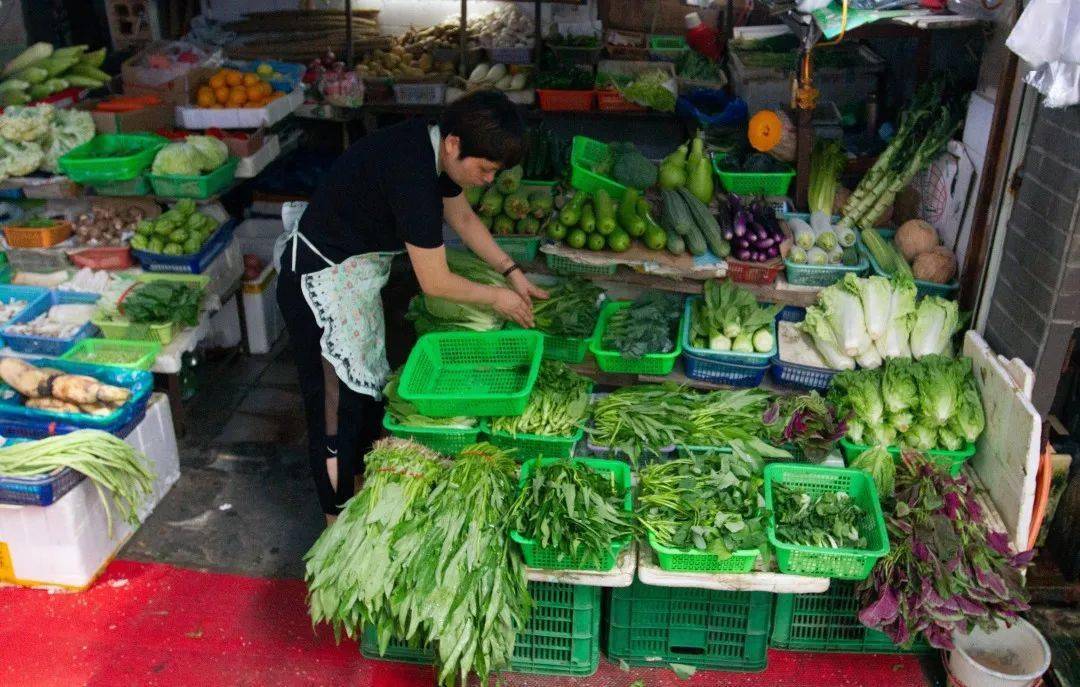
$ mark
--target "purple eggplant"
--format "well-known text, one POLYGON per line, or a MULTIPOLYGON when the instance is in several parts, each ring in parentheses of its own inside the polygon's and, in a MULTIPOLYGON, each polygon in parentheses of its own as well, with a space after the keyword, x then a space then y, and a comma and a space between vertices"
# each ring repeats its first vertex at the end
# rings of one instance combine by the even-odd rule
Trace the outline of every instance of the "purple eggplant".
POLYGON ((771 238, 767 238, 763 239, 760 239, 755 242, 754 243, 755 248, 763 250, 767 249, 772 246, 776 242, 771 238))
POLYGON ((778 256, 780 252, 779 245, 775 244, 767 248, 767 255, 769 259, 774 258, 778 256))
POLYGON ((735 251, 735 255, 737 259, 745 261, 751 261, 751 253, 748 249, 740 248, 735 251))
POLYGON ((743 237, 747 232, 747 224, 745 215, 741 211, 735 213, 733 225, 733 234, 737 237, 743 237))

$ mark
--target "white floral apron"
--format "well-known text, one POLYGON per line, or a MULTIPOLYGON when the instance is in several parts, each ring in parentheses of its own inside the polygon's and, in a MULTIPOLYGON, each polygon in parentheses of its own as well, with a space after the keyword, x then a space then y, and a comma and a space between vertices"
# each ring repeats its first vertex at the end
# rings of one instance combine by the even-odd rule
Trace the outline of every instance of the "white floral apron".
POLYGON ((295 272, 298 243, 302 241, 328 265, 325 269, 301 276, 301 289, 317 323, 324 330, 320 342, 323 357, 331 363, 341 381, 354 391, 379 399, 390 370, 385 351, 385 324, 380 289, 387 283, 394 252, 374 252, 350 257, 337 265, 329 260, 299 231, 299 222, 307 206, 306 202, 283 203, 282 218, 285 230, 275 243, 274 260, 276 268, 281 272, 281 259, 286 250, 291 250, 292 267, 295 272))

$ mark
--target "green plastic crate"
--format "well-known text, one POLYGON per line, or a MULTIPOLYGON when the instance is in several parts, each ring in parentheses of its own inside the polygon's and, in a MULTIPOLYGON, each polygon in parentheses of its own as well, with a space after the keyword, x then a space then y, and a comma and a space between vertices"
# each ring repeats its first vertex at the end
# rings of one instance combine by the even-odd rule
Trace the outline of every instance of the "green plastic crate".
POLYGON ((814 466, 790 463, 774 463, 766 466, 764 472, 765 504, 770 513, 766 534, 776 554, 777 568, 783 573, 853 580, 864 580, 871 572, 877 560, 889 552, 889 542, 879 498, 873 481, 868 474, 859 470, 814 466), (859 525, 867 540, 867 547, 863 549, 846 548, 830 549, 799 545, 778 541, 775 531, 775 508, 772 489, 775 483, 799 488, 813 496, 828 492, 843 491, 849 494, 868 515, 859 525))
POLYGON ((650 35, 648 39, 648 48, 650 56, 663 61, 677 61, 682 54, 691 50, 684 36, 675 35, 650 35))
POLYGON ((538 253, 540 242, 540 236, 494 236, 495 243, 514 261, 520 263, 532 262, 536 257, 538 253))
POLYGON ((612 179, 596 173, 592 171, 593 165, 605 158, 608 153, 608 144, 583 136, 573 136, 571 150, 571 184, 574 188, 591 193, 604 189, 613 199, 621 199, 627 187, 612 179))
MULTIPOLYGON (((589 345, 595 335, 595 326, 593 336, 586 338, 581 338, 551 335, 542 332, 544 339, 543 359, 558 361, 574 364, 583 362, 588 352, 589 345)), ((505 326, 506 330, 519 329, 521 327, 512 321, 508 321, 505 326)))
POLYGON ((568 276, 580 275, 607 276, 614 275, 617 271, 617 263, 597 265, 575 261, 565 256, 546 253, 545 256, 547 267, 557 274, 568 276))
POLYGON ((110 133, 98 135, 60 157, 58 167, 75 183, 90 184, 97 182, 124 182, 134 179, 150 166, 157 152, 168 143, 167 139, 159 135, 147 133, 110 133))
POLYGON ((625 358, 617 351, 607 351, 602 348, 603 333, 610 318, 617 310, 630 306, 630 301, 613 301, 605 304, 602 309, 594 338, 590 343, 589 349, 596 360, 598 368, 603 372, 641 374, 646 375, 663 376, 670 374, 683 349, 682 326, 681 322, 676 325, 674 350, 667 353, 649 353, 637 359, 625 358))
MULTIPOLYGON (((949 469, 949 474, 954 477, 959 476, 964 464, 977 452, 974 443, 967 443, 964 448, 956 451, 951 451, 943 449, 933 449, 921 452, 938 465, 949 469)), ((846 437, 842 437, 839 442, 846 463, 849 463, 871 447, 867 445, 856 444, 850 441, 846 437)), ((902 449, 898 446, 890 446, 886 449, 895 458, 899 459, 902 449)))
POLYGON ((145 175, 141 174, 132 180, 112 182, 97 182, 93 184, 93 188, 96 194, 102 196, 117 196, 121 197, 150 195, 152 191, 149 181, 145 175))
MULTIPOLYGON (((959 282, 954 278, 950 282, 943 284, 916 279, 914 281, 917 288, 917 296, 921 298, 928 295, 934 295, 949 299, 956 299, 959 288, 959 282)), ((883 270, 873 255, 864 245, 860 243, 861 248, 875 274, 883 276, 892 276, 883 270)), ((883 228, 878 228, 877 231, 885 242, 892 242, 897 229, 883 228)))
POLYGON ((662 570, 678 572, 741 573, 750 573, 761 554, 758 549, 734 551, 728 558, 722 559, 714 553, 689 549, 679 549, 663 546, 657 542, 654 535, 650 533, 648 537, 649 545, 656 554, 659 566, 662 570))
POLYGON ((155 194, 162 197, 177 198, 207 199, 225 189, 233 182, 239 158, 231 157, 220 167, 204 175, 191 176, 173 175, 160 175, 150 174, 148 178, 155 194))
POLYGON ((399 392, 402 398, 412 403, 419 413, 432 417, 520 415, 524 410, 537 377, 542 356, 543 335, 531 330, 504 330, 489 332, 450 332, 430 333, 420 337, 410 354, 400 379, 399 392))
POLYGON ((513 451, 512 455, 515 460, 523 462, 536 458, 563 458, 572 456, 574 447, 580 440, 585 432, 580 428, 572 435, 568 437, 547 436, 521 433, 514 435, 504 432, 493 431, 485 419, 483 430, 490 443, 505 450, 513 451))
POLYGON ((854 582, 833 581, 826 592, 815 594, 778 594, 776 598, 770 646, 778 649, 819 652, 900 654, 905 653, 931 653, 935 652, 922 637, 909 649, 898 647, 885 633, 867 628, 858 619, 860 605, 856 596, 854 582))
POLYGON ((714 156, 712 160, 713 168, 725 191, 741 195, 785 196, 795 175, 795 171, 789 167, 789 171, 768 173, 738 172, 725 171, 719 168, 718 156, 714 156))
POLYGON ((761 671, 766 667, 768 638, 771 630, 773 594, 765 592, 727 592, 685 588, 653 587, 636 580, 630 587, 611 589, 606 655, 613 661, 625 661, 631 665, 686 664, 701 668, 734 671, 761 671))
MULTIPOLYGON (((629 542, 629 538, 611 542, 609 554, 602 559, 588 564, 582 561, 581 557, 566 558, 549 549, 545 549, 538 545, 535 540, 528 539, 515 530, 510 533, 512 540, 519 544, 526 564, 532 567, 553 570, 583 570, 608 571, 614 568, 619 554, 629 542)), ((619 461, 583 458, 574 458, 574 462, 581 463, 600 473, 614 473, 616 482, 625 489, 624 509, 628 512, 632 512, 633 498, 631 490, 631 471, 627 464, 619 461)), ((526 489, 528 476, 536 466, 534 460, 524 462, 518 487, 522 490, 526 489)), ((560 459, 540 458, 541 464, 546 464, 560 459)))
MULTIPOLYGON (((587 676, 595 672, 599 664, 599 644, 601 605, 601 588, 555 583, 530 582, 527 587, 534 601, 532 614, 524 630, 517 635, 510 668, 512 672, 558 675, 587 676)), ((379 655, 374 629, 368 626, 362 636, 361 651, 366 658, 393 660, 406 663, 429 664, 434 661, 434 653, 430 648, 409 646, 406 642, 391 640, 384 655, 379 655)))
POLYGON ((383 426, 390 435, 399 438, 412 440, 444 455, 455 455, 466 447, 479 441, 481 430, 479 425, 471 429, 407 426, 397 424, 389 413, 385 413, 383 421, 383 426))
POLYGON ((80 341, 62 355, 60 359, 141 370, 151 370, 163 344, 156 341, 144 341, 113 339, 86 338, 80 341))

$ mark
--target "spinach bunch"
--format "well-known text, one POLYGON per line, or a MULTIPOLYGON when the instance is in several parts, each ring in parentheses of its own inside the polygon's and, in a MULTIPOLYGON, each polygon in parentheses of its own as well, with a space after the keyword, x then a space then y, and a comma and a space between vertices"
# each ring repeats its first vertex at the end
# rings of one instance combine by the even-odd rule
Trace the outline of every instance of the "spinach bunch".
POLYGON ((132 288, 121 302, 122 314, 134 323, 158 324, 172 322, 188 326, 196 326, 199 320, 199 311, 203 296, 202 288, 192 284, 162 280, 141 283, 132 288))
POLYGON ((767 513, 762 492, 763 478, 752 464, 733 454, 710 454, 650 465, 641 470, 637 509, 639 523, 660 545, 671 548, 709 552, 724 560, 739 550, 762 548, 765 544, 767 513))
POLYGON ((868 546, 867 538, 860 528, 866 517, 866 513, 847 492, 823 492, 816 497, 801 489, 783 484, 773 484, 773 503, 775 510, 775 532, 778 540, 791 544, 821 548, 847 548, 862 549, 868 546))
POLYGON ((609 318, 603 334, 602 347, 606 350, 615 350, 627 358, 640 358, 647 354, 669 353, 675 349, 676 331, 681 313, 681 297, 674 294, 647 292, 628 305, 618 310, 609 318))
POLYGON ((559 284, 550 290, 548 299, 533 301, 533 311, 535 326, 537 330, 549 335, 582 338, 587 338, 591 336, 598 317, 597 302, 604 291, 586 279, 573 278, 559 284))

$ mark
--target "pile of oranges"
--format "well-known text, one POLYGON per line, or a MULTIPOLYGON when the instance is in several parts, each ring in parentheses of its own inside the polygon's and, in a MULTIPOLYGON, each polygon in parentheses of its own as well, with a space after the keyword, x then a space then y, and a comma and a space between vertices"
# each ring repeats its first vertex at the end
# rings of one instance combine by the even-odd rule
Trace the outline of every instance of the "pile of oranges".
POLYGON ((207 85, 200 87, 197 92, 197 105, 202 108, 256 108, 265 106, 271 101, 284 95, 281 91, 275 91, 269 83, 263 80, 255 73, 241 71, 226 68, 217 71, 210 79, 207 85))

